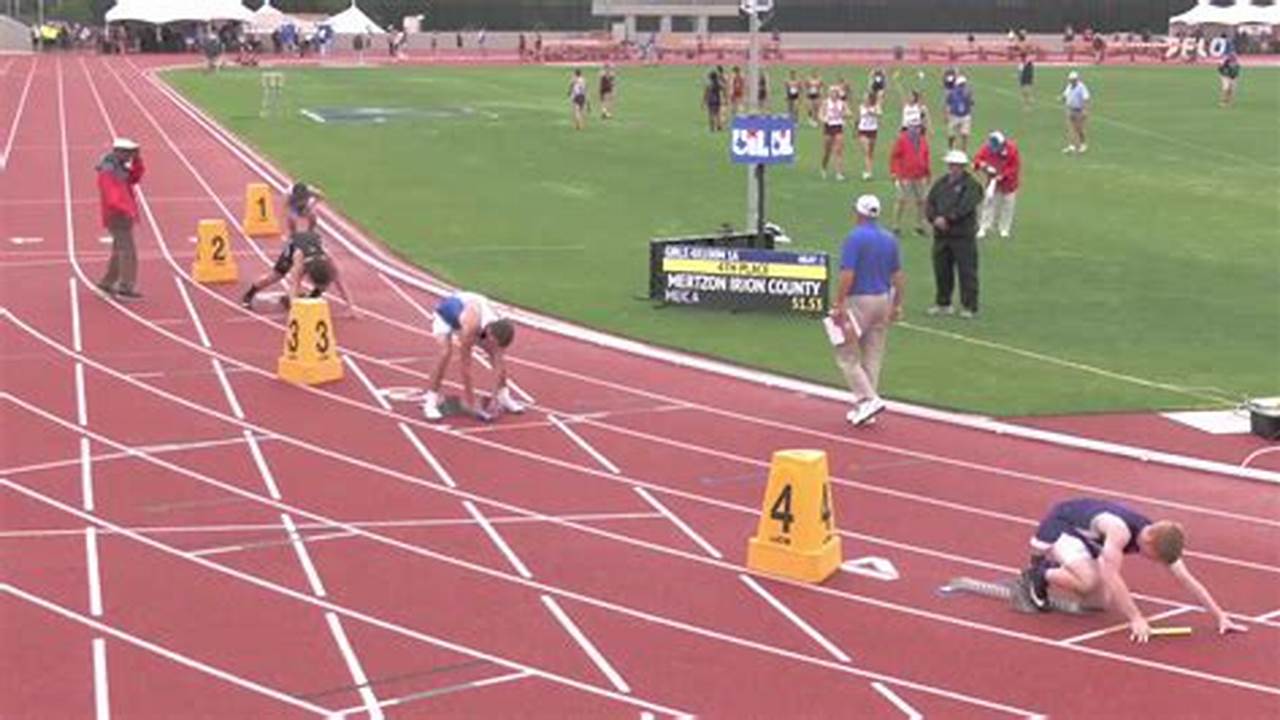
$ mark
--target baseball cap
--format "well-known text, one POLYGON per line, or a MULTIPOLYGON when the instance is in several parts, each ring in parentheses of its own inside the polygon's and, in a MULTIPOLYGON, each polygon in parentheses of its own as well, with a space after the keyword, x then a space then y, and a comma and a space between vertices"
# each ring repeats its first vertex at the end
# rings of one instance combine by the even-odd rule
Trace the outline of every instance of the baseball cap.
POLYGON ((854 204, 855 211, 860 215, 868 217, 878 217, 880 210, 880 202, 876 196, 869 194, 865 194, 858 197, 854 204))
POLYGON ((1073 70, 1069 72, 1067 76, 1068 80, 1072 80, 1079 79, 1079 73, 1073 70))
POLYGON ((967 77, 962 75, 961 75, 956 78, 956 84, 967 84, 967 77))
POLYGON ((114 139, 112 147, 118 150, 138 150, 140 146, 138 143, 128 138, 123 137, 119 137, 114 139))
POLYGON ((988 137, 990 144, 997 149, 1005 145, 1006 139, 1002 132, 997 130, 991 132, 988 137))
POLYGON ((954 150, 954 149, 947 152, 944 157, 944 162, 949 165, 956 164, 967 165, 969 161, 967 154, 961 150, 954 150))

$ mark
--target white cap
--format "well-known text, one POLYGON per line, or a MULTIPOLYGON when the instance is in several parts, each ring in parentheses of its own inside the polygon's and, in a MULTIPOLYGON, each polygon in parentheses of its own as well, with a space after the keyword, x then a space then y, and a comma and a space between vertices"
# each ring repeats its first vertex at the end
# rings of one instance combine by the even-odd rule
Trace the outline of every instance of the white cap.
POLYGON ((1074 80, 1079 79, 1079 73, 1073 70, 1068 73, 1067 80, 1074 80))
POLYGON ((989 135, 989 139, 998 147, 1004 145, 1006 141, 1004 134, 1000 131, 996 130, 991 132, 989 135))
POLYGON ((858 197, 855 202, 854 207, 857 214, 867 217, 878 217, 880 213, 880 202, 875 195, 865 194, 858 197))
POLYGON ((956 84, 967 84, 967 76, 959 75, 956 79, 956 84))
POLYGON ((112 147, 118 150, 138 150, 140 146, 138 143, 128 138, 123 137, 119 137, 114 139, 112 147))
POLYGON ((944 157, 944 163, 949 165, 954 164, 966 165, 969 163, 969 159, 967 155, 964 151, 954 149, 947 152, 944 157))

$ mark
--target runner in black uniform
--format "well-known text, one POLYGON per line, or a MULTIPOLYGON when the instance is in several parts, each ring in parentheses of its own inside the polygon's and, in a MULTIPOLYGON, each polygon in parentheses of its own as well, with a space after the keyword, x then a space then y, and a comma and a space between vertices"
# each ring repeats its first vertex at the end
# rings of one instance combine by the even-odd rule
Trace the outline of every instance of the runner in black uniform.
POLYGON ((609 119, 612 117, 612 108, 613 100, 616 84, 616 76, 611 63, 605 63, 601 71, 599 78, 599 98, 601 106, 601 119, 609 119))
POLYGON ((721 110, 723 93, 722 77, 713 69, 708 74, 707 81, 703 89, 702 103, 708 114, 709 129, 714 132, 723 129, 721 110))
POLYGON ((950 119, 946 98, 957 83, 959 72, 954 66, 949 66, 944 69, 941 78, 942 86, 944 90, 943 95, 942 107, 943 119, 943 127, 946 127, 950 119))
POLYGON ((286 243, 272 270, 252 283, 241 298, 241 304, 251 310, 254 297, 259 291, 267 289, 287 276, 293 266, 293 250, 292 239, 296 233, 314 231, 318 223, 316 212, 316 206, 323 196, 318 189, 299 181, 291 187, 286 203, 287 209, 286 227, 290 241, 286 243))
POLYGON ((888 79, 883 68, 877 65, 870 73, 870 89, 875 95, 876 104, 882 104, 884 94, 887 88, 888 79))
POLYGON ((791 70, 785 85, 787 108, 788 114, 793 122, 798 121, 798 104, 801 93, 801 83, 795 70, 791 70))
POLYGON ((1029 109, 1033 104, 1034 63, 1030 55, 1024 52, 1019 65, 1019 85, 1024 109, 1029 109))
POLYGON ((1032 548, 1030 567, 1023 572, 1018 589, 1028 601, 1043 611, 1049 610, 1049 586, 1080 598, 1088 606, 1117 608, 1129 619, 1132 640, 1145 643, 1151 634, 1150 626, 1136 606, 1120 571, 1124 555, 1141 555, 1164 564, 1183 587, 1213 614, 1220 633, 1248 630, 1245 626, 1235 623, 1215 601, 1207 589, 1193 576, 1182 558, 1185 536, 1181 525, 1170 521, 1154 522, 1135 510, 1116 502, 1090 498, 1081 498, 1055 504, 1043 519, 1030 543, 1032 548))

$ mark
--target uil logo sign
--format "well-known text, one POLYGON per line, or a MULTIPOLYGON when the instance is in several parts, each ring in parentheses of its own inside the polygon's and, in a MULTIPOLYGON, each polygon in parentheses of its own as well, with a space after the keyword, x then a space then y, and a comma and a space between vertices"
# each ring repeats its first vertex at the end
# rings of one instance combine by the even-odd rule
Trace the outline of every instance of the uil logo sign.
POLYGON ((769 164, 792 163, 795 155, 794 134, 794 124, 788 116, 739 116, 734 118, 732 127, 730 147, 731 158, 734 163, 747 164, 769 164))

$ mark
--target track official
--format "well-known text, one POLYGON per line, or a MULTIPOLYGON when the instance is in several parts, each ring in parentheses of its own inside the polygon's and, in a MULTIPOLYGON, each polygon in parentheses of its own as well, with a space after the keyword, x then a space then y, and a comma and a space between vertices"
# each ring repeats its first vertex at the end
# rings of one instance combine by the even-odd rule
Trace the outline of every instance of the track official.
POLYGON ((112 150, 101 159, 96 168, 102 220, 112 239, 112 253, 106 273, 96 285, 103 293, 129 299, 141 298, 141 294, 136 291, 137 256, 132 227, 138 218, 138 209, 134 189, 146 172, 138 144, 126 138, 116 138, 113 143, 112 150))
POLYGON ((960 287, 961 317, 974 318, 978 311, 978 257, 976 236, 978 209, 984 194, 982 186, 966 171, 969 161, 965 152, 951 149, 944 158, 948 171, 932 185, 926 201, 926 213, 935 233, 932 255, 936 286, 935 304, 926 311, 932 315, 953 314, 952 297, 957 273, 960 287))
POLYGON ((846 417, 855 426, 865 425, 886 408, 878 392, 878 383, 890 325, 901 316, 901 308, 905 293, 905 276, 901 268, 900 250, 897 238, 878 224, 881 202, 873 195, 861 195, 854 203, 857 226, 848 234, 842 246, 839 286, 830 315, 830 322, 840 329, 832 338, 837 363, 856 397, 856 404, 846 417))

